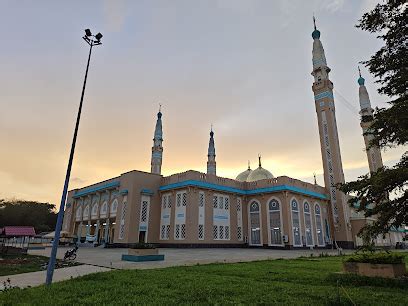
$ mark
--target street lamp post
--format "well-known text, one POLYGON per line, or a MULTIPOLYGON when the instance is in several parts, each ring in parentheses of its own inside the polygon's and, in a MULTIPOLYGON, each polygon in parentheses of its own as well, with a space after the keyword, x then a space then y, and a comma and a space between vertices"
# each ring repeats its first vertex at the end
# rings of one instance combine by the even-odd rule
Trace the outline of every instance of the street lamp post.
POLYGON ((49 286, 52 282, 56 259, 56 255, 60 238, 60 233, 63 221, 64 210, 69 182, 71 171, 75 148, 78 131, 82 108, 85 89, 87 80, 88 72, 92 50, 93 46, 101 45, 101 39, 103 35, 100 33, 93 35, 89 29, 86 29, 83 38, 88 44, 90 47, 86 70, 79 107, 73 138, 69 159, 63 190, 61 199, 60 208, 58 214, 57 221, 55 229, 55 234, 50 257, 47 269, 46 282, 49 286))

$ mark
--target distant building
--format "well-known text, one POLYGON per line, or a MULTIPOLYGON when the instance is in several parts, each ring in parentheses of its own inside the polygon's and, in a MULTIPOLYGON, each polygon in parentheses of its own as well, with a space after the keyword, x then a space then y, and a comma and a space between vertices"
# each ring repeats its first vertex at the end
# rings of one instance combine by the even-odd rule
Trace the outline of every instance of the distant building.
MULTIPOLYGON (((246 245, 283 248, 324 247, 333 245, 350 248, 359 243, 357 233, 368 220, 349 208, 346 195, 336 189, 335 185, 344 181, 334 104, 333 85, 329 78, 330 69, 327 64, 319 32, 315 27, 313 34, 313 88, 319 130, 324 173, 325 187, 284 176, 275 178, 271 172, 262 167, 260 155, 258 168, 245 170, 234 179, 223 178, 216 175, 216 161, 214 133, 211 128, 208 151, 207 174, 191 170, 166 177, 161 175, 163 152, 162 112, 158 113, 153 142, 150 173, 135 170, 96 184, 69 192, 64 218, 63 230, 78 236, 81 240, 112 243, 124 245, 141 242, 155 243, 164 246, 207 247, 211 246, 238 247, 246 245)), ((372 149, 367 152, 371 171, 382 165, 380 149, 372 149)), ((371 108, 365 87, 359 91, 363 114, 370 113, 371 108)), ((398 232, 388 238, 391 245, 402 239, 403 233, 398 232)))

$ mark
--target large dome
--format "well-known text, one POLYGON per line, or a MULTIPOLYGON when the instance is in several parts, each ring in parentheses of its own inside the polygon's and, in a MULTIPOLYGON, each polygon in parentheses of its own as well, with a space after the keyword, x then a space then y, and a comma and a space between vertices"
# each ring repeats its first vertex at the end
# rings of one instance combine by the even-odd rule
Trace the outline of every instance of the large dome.
POLYGON ((271 172, 259 166, 259 167, 251 172, 247 178, 246 182, 252 182, 261 180, 266 179, 270 179, 274 178, 274 177, 271 172))
POLYGON ((249 167, 248 169, 241 173, 236 177, 236 180, 243 182, 245 182, 250 174, 253 172, 249 167))
POLYGON ((239 174, 235 179, 242 182, 246 181, 247 182, 251 182, 266 179, 270 179, 274 178, 274 177, 271 172, 261 167, 261 157, 260 155, 258 156, 259 160, 259 166, 257 169, 253 170, 250 169, 249 160, 248 163, 248 169, 245 171, 239 174))

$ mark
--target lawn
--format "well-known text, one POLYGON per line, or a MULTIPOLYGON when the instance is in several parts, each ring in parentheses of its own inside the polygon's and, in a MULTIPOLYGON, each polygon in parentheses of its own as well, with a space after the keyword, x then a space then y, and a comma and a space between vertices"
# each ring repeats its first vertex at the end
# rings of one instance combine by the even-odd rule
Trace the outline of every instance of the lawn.
MULTIPOLYGON (((4 276, 29 272, 41 271, 43 266, 47 264, 49 259, 48 257, 32 255, 23 254, 21 255, 0 255, 0 276, 4 276)), ((68 266, 77 265, 77 263, 71 262, 64 262, 58 259, 57 266, 68 266)))
POLYGON ((275 260, 244 263, 199 265, 188 267, 177 267, 149 270, 119 270, 89 275, 71 280, 53 284, 50 288, 44 286, 22 290, 16 289, 0 294, 0 304, 10 304, 23 303, 47 305, 64 304, 127 304, 131 303, 144 304, 268 304, 325 305, 341 304, 346 305, 408 305, 408 281, 385 281, 381 278, 371 282, 358 277, 340 276, 333 273, 340 271, 342 258, 331 257, 329 258, 305 258, 286 260, 275 260))

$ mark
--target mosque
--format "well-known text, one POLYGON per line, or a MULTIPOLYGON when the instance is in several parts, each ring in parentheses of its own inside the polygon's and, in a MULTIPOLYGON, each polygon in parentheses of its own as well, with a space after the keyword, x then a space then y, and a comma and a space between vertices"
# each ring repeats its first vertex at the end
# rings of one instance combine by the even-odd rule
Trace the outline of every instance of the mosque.
MULTIPOLYGON (((312 86, 319 130, 325 187, 284 176, 274 177, 271 172, 262 167, 260 155, 258 167, 253 170, 249 168, 232 179, 217 176, 214 133, 211 129, 208 150, 207 174, 192 170, 167 176, 161 175, 163 151, 162 112, 157 113, 151 159, 151 172, 134 170, 92 185, 69 191, 62 229, 71 233, 83 242, 106 243, 125 246, 141 242, 155 244, 162 247, 266 247, 287 249, 298 248, 317 248, 336 247, 351 248, 362 243, 357 235, 363 225, 372 221, 350 208, 347 202, 348 197, 334 187, 338 183, 345 183, 336 121, 333 84, 329 78, 330 69, 327 64, 323 47, 320 38, 320 32, 315 26, 312 36, 313 40, 312 60, 314 81, 312 86)), ((372 110, 364 79, 360 75, 358 80, 361 115, 372 116, 372 110)), ((368 163, 371 173, 383 166, 380 149, 373 147, 367 150, 368 163)), ((379 245, 394 244, 403 238, 404 233, 396 231, 376 240, 379 245)), ((360 122, 363 132, 370 126, 370 122, 360 122)), ((371 137, 364 136, 367 149, 371 137)))

